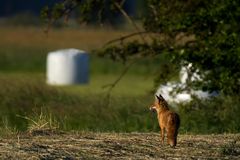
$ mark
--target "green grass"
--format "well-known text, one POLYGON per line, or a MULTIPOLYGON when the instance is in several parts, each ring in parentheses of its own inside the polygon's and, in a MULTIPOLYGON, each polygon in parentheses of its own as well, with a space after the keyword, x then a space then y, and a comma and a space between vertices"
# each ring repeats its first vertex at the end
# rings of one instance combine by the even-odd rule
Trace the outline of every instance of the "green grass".
POLYGON ((152 98, 147 91, 151 89, 151 80, 148 80, 150 83, 146 83, 142 85, 144 78, 128 75, 120 82, 111 94, 112 96, 108 104, 107 91, 101 88, 106 83, 111 83, 116 77, 112 75, 105 76, 103 75, 93 75, 92 80, 89 85, 83 86, 74 86, 56 87, 45 85, 45 77, 41 74, 5 73, 0 75, 0 84, 2 84, 0 90, 0 95, 1 99, 0 104, 1 110, 1 114, 7 117, 10 125, 20 130, 26 130, 30 122, 25 119, 19 117, 18 115, 29 117, 34 113, 40 112, 42 108, 53 114, 60 123, 61 129, 70 130, 74 129, 77 130, 112 131, 147 131, 157 129, 156 118, 152 116, 148 109, 149 102, 151 102, 152 98), (133 81, 136 77, 139 81, 133 81))

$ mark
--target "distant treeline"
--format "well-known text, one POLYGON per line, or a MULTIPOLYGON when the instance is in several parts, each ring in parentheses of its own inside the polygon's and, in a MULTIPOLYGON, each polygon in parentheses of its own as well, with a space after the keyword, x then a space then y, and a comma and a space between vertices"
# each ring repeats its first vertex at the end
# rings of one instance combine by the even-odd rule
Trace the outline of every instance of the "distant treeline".
POLYGON ((29 13, 33 14, 37 16, 39 15, 41 9, 46 5, 52 5, 58 1, 59 0, 1 0, 0 11, 0 17, 12 16, 21 13, 29 13))
MULTIPOLYGON (((55 2, 59 2, 59 0, 1 0, 0 7, 0 17, 6 17, 15 15, 21 13, 30 13, 34 15, 38 16, 42 8, 47 5, 52 5, 57 3, 55 2)), ((129 13, 132 14, 139 14, 135 12, 136 8, 138 8, 143 6, 142 3, 143 2, 142 0, 138 1, 134 0, 128 0, 125 2, 125 6, 129 13)))

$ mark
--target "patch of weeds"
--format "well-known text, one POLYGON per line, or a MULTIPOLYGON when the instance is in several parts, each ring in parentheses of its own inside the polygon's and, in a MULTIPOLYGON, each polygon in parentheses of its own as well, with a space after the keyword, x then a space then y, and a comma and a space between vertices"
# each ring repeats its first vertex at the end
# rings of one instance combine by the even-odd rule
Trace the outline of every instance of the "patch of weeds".
POLYGON ((50 113, 51 112, 45 111, 45 112, 41 109, 40 113, 35 113, 31 116, 30 117, 26 116, 16 115, 19 117, 24 119, 28 121, 28 132, 33 135, 45 134, 49 134, 54 132, 58 130, 60 125, 56 118, 50 113))
POLYGON ((224 146, 220 149, 220 153, 223 155, 228 155, 229 156, 230 155, 235 156, 240 155, 240 151, 238 150, 237 141, 238 140, 235 140, 231 142, 224 146))

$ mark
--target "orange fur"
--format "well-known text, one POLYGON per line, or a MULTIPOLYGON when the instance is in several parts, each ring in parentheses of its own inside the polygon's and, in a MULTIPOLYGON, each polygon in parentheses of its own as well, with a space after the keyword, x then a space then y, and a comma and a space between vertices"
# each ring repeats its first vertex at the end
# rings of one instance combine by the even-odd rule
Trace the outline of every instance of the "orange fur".
POLYGON ((167 135, 168 143, 170 146, 175 147, 177 143, 178 127, 179 129, 180 123, 180 118, 178 114, 174 112, 170 111, 167 103, 164 98, 160 95, 155 97, 157 98, 156 99, 154 103, 150 108, 150 110, 156 110, 157 112, 158 120, 161 131, 161 138, 162 144, 164 141, 164 133, 166 130, 167 135))

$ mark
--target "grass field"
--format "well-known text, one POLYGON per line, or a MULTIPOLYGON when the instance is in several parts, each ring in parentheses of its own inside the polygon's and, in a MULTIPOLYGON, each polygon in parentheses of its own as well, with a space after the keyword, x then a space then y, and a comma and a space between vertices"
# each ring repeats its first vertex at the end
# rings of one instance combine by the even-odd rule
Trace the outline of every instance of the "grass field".
POLYGON ((39 115, 43 109, 46 114, 51 114, 58 119, 61 129, 70 130, 74 129, 81 130, 112 131, 144 131, 157 129, 156 122, 149 126, 149 121, 156 121, 148 110, 148 105, 153 99, 151 92, 153 88, 153 79, 154 71, 152 71, 153 65, 146 61, 139 63, 132 67, 129 71, 112 91, 110 100, 108 97, 108 88, 103 88, 103 86, 113 83, 118 77, 124 69, 124 64, 114 62, 108 59, 101 58, 91 53, 92 50, 99 48, 108 41, 122 35, 128 34, 128 31, 122 31, 95 29, 57 29, 51 30, 46 36, 41 28, 27 28, 1 27, 0 32, 1 37, 0 42, 0 102, 2 121, 0 123, 3 128, 7 126, 21 130, 26 130, 30 122, 22 117, 26 116, 34 119, 34 116, 39 115), (56 87, 58 86, 49 86, 45 84, 46 79, 45 74, 46 56, 48 52, 64 48, 76 48, 85 50, 90 53, 90 81, 88 85, 66 86, 56 87), (111 122, 114 118, 115 122, 111 122))
MULTIPOLYGON (((94 54, 93 50, 101 48, 108 41, 124 35, 129 34, 130 31, 108 30, 92 28, 68 29, 53 29, 46 35, 42 28, 26 27, 0 27, 0 110, 0 134, 5 135, 5 131, 14 132, 19 130, 25 131, 32 127, 39 127, 44 126, 54 120, 56 127, 62 130, 72 130, 130 132, 136 131, 140 132, 159 131, 156 115, 149 112, 148 107, 154 99, 154 77, 161 72, 159 65, 169 62, 164 56, 157 57, 153 60, 149 59, 145 59, 140 61, 130 68, 128 72, 112 91, 109 99, 108 88, 102 87, 114 82, 124 70, 125 65, 105 58, 101 58, 94 54), (90 81, 88 85, 66 86, 50 86, 46 84, 46 57, 48 52, 65 48, 76 48, 88 51, 90 54, 90 81)), ((175 108, 180 115, 181 121, 180 133, 222 133, 226 132, 235 133, 240 131, 240 119, 236 116, 240 109, 239 95, 233 97, 221 97, 212 101, 198 101, 188 104, 181 104, 179 108, 175 108)))

